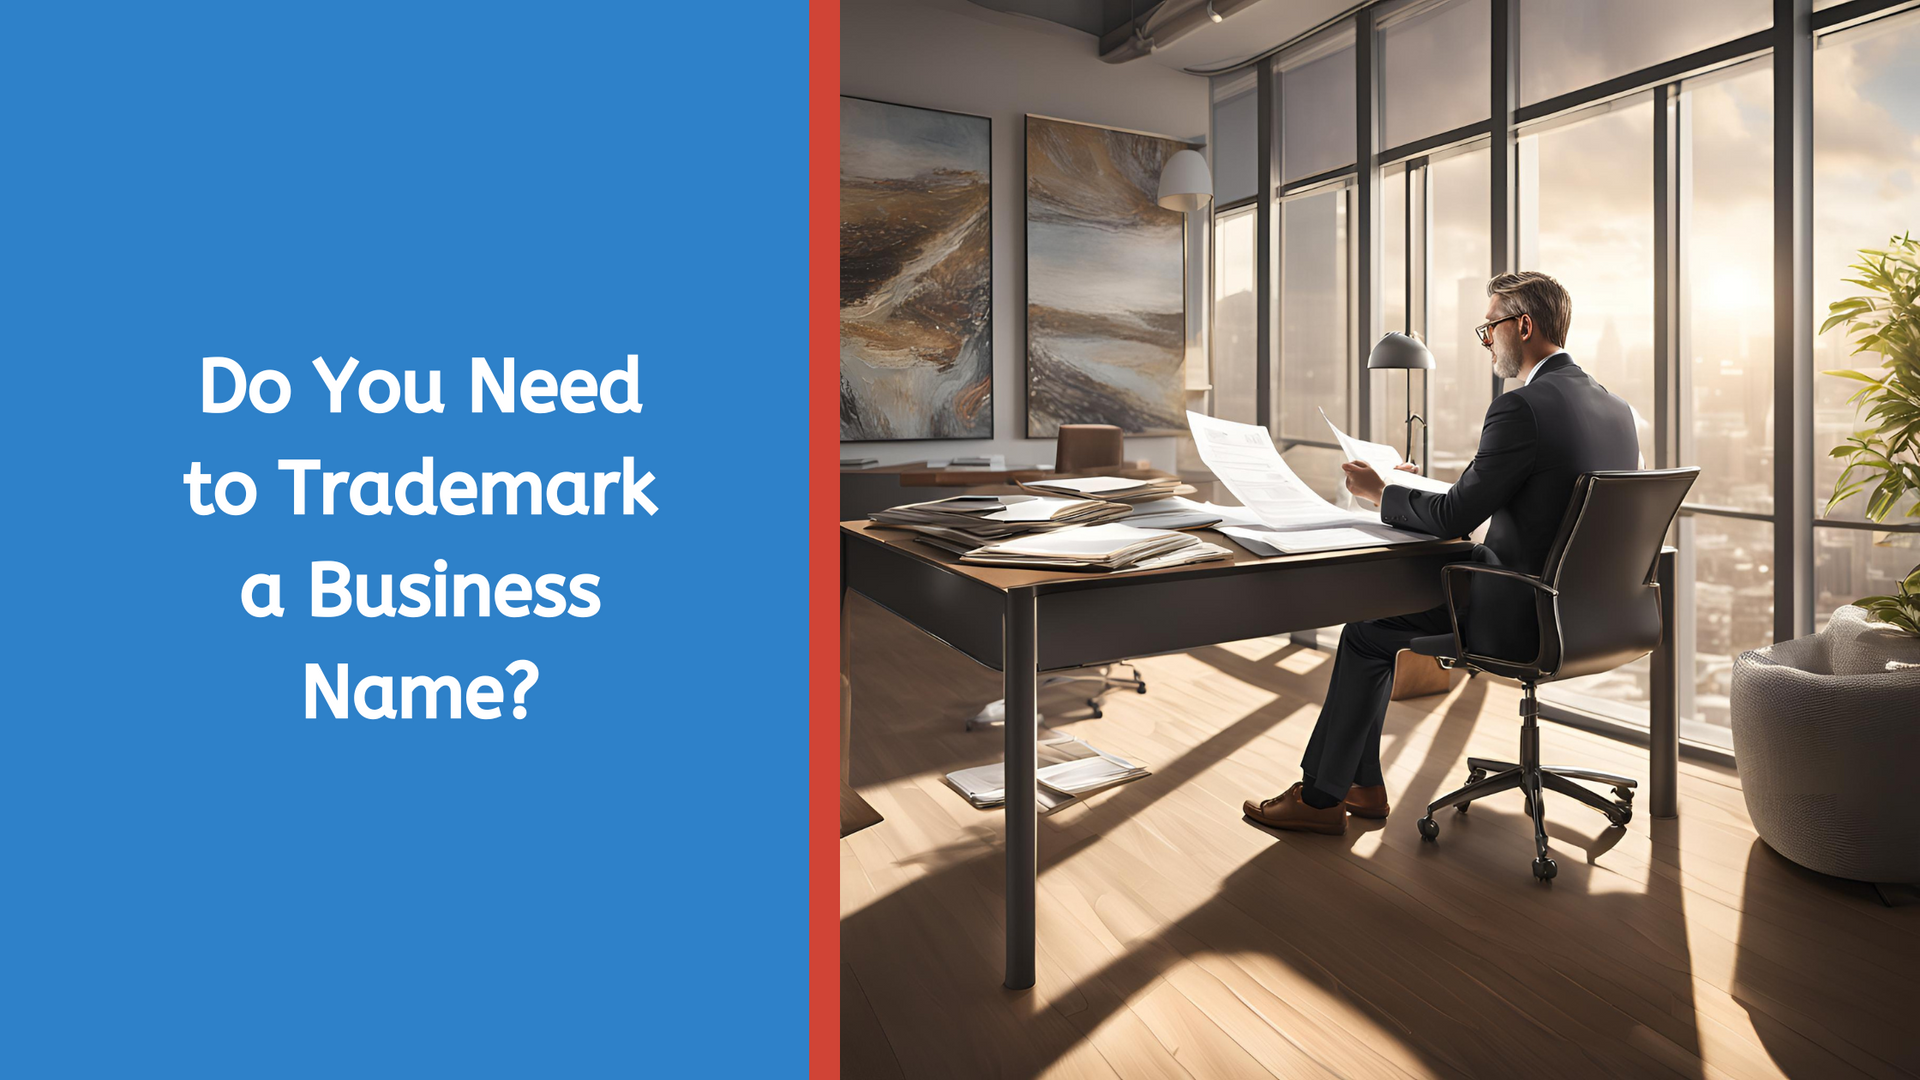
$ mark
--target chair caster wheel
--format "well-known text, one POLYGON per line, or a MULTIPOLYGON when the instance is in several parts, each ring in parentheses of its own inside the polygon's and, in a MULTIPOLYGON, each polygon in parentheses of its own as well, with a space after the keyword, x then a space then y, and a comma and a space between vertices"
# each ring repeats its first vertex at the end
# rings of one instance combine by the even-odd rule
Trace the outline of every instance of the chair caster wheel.
POLYGON ((1439 832, 1438 823, 1428 816, 1417 820, 1417 828, 1423 839, 1431 841, 1437 838, 1439 832))
POLYGON ((1616 815, 1610 815, 1611 823, 1617 827, 1625 827, 1632 819, 1632 807, 1628 805, 1619 806, 1616 815))
POLYGON ((1634 800, 1635 789, 1615 786, 1612 790, 1617 799, 1629 804, 1634 800))
POLYGON ((1143 695, 1147 694, 1147 687, 1142 680, 1136 688, 1136 693, 1143 695))
POLYGON ((1487 774, 1484 770, 1476 769, 1470 770, 1467 782, 1470 784, 1478 783, 1484 780, 1487 774))
POLYGON ((1557 873, 1557 865, 1553 859, 1542 856, 1535 859, 1532 865, 1532 870, 1535 877, 1540 880, 1549 880, 1555 877, 1557 873))
POLYGON ((1462 815, 1467 814, 1471 803, 1461 803, 1454 808, 1457 814, 1462 815))
POLYGON ((1103 711, 1095 700, 1089 699, 1087 703, 1092 712, 1090 718, 1095 719, 1099 719, 1103 718, 1103 711))

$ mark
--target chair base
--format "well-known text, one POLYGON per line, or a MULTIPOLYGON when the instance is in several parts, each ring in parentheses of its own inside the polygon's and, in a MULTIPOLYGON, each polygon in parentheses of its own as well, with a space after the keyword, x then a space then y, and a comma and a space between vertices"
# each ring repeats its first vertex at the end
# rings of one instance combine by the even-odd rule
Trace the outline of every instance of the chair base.
MULTIPOLYGON (((1076 683, 1094 683, 1099 685, 1085 703, 1091 711, 1090 715, 1078 719, 1100 719, 1104 715, 1101 703, 1106 694, 1116 689, 1130 689, 1140 694, 1147 694, 1147 687, 1138 670, 1129 664, 1126 668, 1130 675, 1120 677, 1110 673, 1114 665, 1101 665, 1097 674, 1052 675, 1042 677, 1037 684, 1037 690, 1044 691, 1051 687, 1076 683)), ((1005 699, 996 699, 982 708, 980 712, 967 719, 965 729, 971 731, 1002 726, 1005 721, 1005 699)))
POLYGON ((1548 837, 1544 822, 1544 790, 1552 790, 1604 813, 1613 827, 1624 827, 1632 818, 1632 802, 1638 781, 1621 775, 1579 767, 1547 766, 1540 765, 1537 697, 1533 683, 1523 683, 1521 754, 1517 763, 1470 757, 1468 783, 1430 803, 1425 816, 1416 823, 1423 839, 1436 840, 1440 829, 1432 814, 1449 806, 1465 814, 1474 800, 1518 787, 1534 825, 1536 854, 1532 866, 1535 878, 1549 881, 1557 872, 1557 865, 1548 854, 1548 837), (1575 780, 1611 785, 1614 798, 1610 799, 1576 783, 1575 780))

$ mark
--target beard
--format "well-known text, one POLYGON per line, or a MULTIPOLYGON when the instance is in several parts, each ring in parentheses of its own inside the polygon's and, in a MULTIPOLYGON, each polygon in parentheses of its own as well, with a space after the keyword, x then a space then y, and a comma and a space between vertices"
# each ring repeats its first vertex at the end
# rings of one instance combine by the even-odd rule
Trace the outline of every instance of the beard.
POLYGON ((1494 373, 1502 379, 1512 379, 1518 377, 1521 365, 1518 350, 1512 351, 1504 350, 1496 346, 1493 351, 1494 355, 1492 364, 1494 373))

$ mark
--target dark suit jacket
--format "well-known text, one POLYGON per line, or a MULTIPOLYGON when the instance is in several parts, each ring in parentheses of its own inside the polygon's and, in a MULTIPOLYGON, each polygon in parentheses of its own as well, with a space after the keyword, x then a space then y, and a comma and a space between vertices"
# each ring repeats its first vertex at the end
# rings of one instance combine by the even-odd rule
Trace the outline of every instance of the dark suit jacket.
MULTIPOLYGON (((1476 456, 1450 491, 1441 495, 1390 484, 1383 495, 1382 520, 1390 525, 1447 537, 1461 537, 1488 521, 1483 561, 1538 575, 1567 510, 1576 478, 1585 472, 1639 468, 1639 449, 1632 411, 1624 400, 1606 390, 1562 352, 1544 359, 1530 383, 1500 395, 1488 410, 1476 456)), ((1473 583, 1472 615, 1466 629, 1472 651, 1500 657, 1530 660, 1538 645, 1531 590, 1523 584, 1482 578, 1473 583)))

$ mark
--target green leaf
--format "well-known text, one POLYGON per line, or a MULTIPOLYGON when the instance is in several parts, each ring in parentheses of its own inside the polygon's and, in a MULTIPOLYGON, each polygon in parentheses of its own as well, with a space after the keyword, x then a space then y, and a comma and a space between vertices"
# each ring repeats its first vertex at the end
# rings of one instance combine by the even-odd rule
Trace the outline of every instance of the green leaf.
POLYGON ((1884 380, 1867 375, 1865 372, 1855 369, 1836 369, 1821 372, 1825 375, 1856 380, 1877 386, 1884 380))

